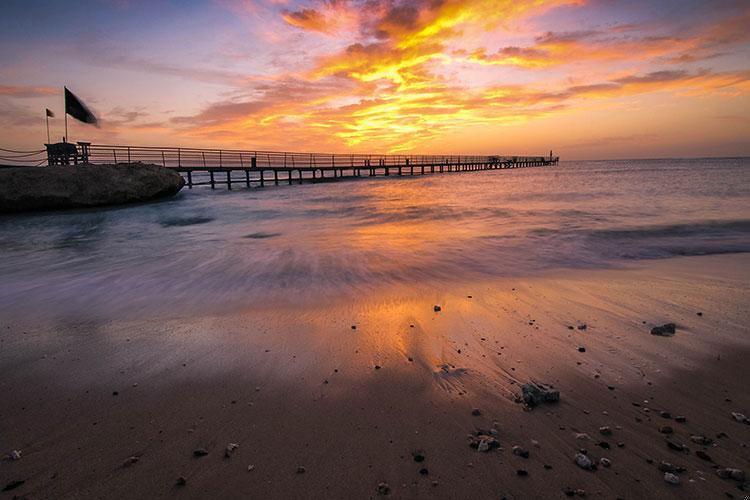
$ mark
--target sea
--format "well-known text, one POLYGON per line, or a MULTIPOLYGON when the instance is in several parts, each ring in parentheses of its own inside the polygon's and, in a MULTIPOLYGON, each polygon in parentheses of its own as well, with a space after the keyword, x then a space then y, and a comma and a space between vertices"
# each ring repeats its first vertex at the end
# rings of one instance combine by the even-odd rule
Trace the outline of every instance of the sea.
POLYGON ((618 268, 643 260, 750 251, 750 158, 563 161, 556 166, 410 176, 396 176, 256 188, 185 188, 175 198, 133 206, 0 216, 0 317, 93 315, 105 318, 209 314, 236 307, 271 307, 275 304, 307 304, 377 291, 385 296, 394 286, 448 288, 457 283, 497 278, 529 276, 564 269, 618 268))

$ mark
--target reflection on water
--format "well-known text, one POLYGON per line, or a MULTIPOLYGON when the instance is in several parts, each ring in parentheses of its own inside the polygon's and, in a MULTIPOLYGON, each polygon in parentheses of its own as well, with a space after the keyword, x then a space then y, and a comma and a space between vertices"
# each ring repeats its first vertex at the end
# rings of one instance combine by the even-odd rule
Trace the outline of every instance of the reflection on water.
POLYGON ((670 160, 564 163, 556 167, 366 180, 236 191, 187 190, 167 202, 106 210, 0 217, 1 276, 0 307, 4 316, 31 311, 100 313, 104 315, 168 311, 175 314, 283 299, 290 302, 333 298, 395 283, 443 286, 461 280, 501 275, 522 275, 560 267, 597 267, 614 265, 627 260, 750 250, 750 160, 670 160))

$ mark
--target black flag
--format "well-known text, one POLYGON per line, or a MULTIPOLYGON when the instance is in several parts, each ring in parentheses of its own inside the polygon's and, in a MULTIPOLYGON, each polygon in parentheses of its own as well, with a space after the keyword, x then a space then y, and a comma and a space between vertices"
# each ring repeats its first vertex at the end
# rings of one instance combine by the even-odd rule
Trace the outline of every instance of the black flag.
POLYGON ((46 116, 49 117, 53 117, 55 116, 53 112, 50 109, 46 108, 45 107, 46 111, 46 116))
POLYGON ((93 124, 97 124, 97 119, 81 100, 65 87, 64 89, 65 95, 65 112, 74 118, 85 123, 93 124))

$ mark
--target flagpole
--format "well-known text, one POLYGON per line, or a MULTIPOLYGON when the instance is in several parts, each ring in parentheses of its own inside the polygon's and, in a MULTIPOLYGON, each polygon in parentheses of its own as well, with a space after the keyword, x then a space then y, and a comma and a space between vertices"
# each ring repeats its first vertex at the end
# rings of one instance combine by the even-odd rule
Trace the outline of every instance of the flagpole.
POLYGON ((64 113, 65 129, 65 133, 64 142, 67 142, 68 136, 67 116, 66 99, 66 87, 64 87, 64 93, 63 91, 64 101, 63 105, 64 113))
POLYGON ((51 143, 50 137, 49 124, 49 117, 47 113, 47 110, 45 109, 46 124, 47 132, 48 144, 51 143))

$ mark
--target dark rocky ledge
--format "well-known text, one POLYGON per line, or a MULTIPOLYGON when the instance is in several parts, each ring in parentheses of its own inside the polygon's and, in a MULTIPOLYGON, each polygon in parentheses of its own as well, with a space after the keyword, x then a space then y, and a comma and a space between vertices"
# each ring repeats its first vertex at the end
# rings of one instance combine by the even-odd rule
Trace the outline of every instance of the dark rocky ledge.
POLYGON ((142 202, 172 196, 178 192, 185 184, 184 179, 176 172, 157 165, 137 163, 126 163, 114 165, 92 165, 88 164, 64 166, 36 167, 24 167, 0 169, 0 213, 7 213, 92 207, 142 202))

